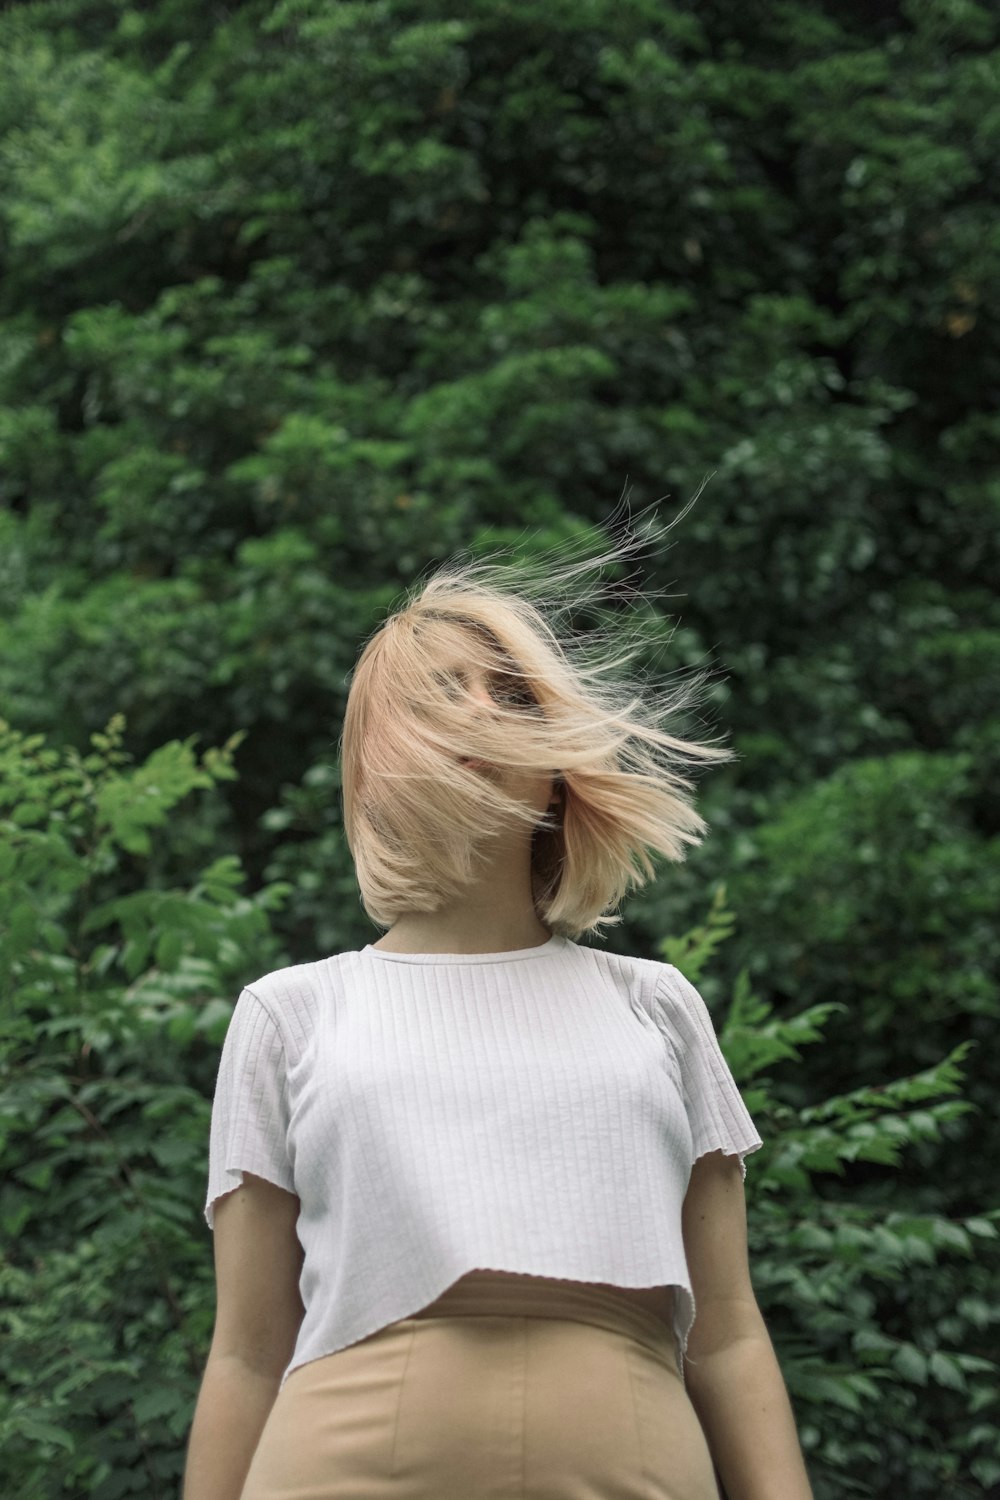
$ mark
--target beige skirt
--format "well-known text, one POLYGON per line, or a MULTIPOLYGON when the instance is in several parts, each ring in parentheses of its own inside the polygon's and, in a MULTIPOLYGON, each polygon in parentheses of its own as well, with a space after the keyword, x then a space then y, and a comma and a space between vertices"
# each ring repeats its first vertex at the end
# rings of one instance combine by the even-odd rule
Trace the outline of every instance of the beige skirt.
POLYGON ((431 1305, 332 1355, 301 1365, 289 1375, 268 1416, 240 1500, 718 1500, 719 1487, 704 1433, 678 1372, 673 1331, 669 1323, 619 1289, 559 1279, 477 1270, 461 1278, 431 1305))

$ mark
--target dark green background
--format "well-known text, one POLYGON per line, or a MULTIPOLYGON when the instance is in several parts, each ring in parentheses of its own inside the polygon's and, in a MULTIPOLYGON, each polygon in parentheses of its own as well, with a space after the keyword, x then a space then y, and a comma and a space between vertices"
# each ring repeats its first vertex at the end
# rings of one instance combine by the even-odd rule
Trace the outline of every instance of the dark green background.
MULTIPOLYGON (((1000 22, 995 8, 957 0, 880 3, 591 0, 139 5, 53 0, 0 14, 0 715, 13 730, 2 743, 0 1187, 0 1477, 26 1496, 173 1495, 211 1322, 211 1245, 201 1218, 209 1105, 221 1038, 239 986, 268 969, 372 941, 342 833, 336 752, 351 665, 385 611, 419 572, 462 548, 543 548, 600 527, 624 491, 667 523, 711 474, 695 507, 641 566, 664 620, 643 667, 661 673, 717 666, 706 720, 741 756, 698 786, 710 838, 627 904, 610 948, 676 955, 724 892, 732 927, 699 981, 722 1030, 730 998, 751 991, 771 1008, 755 1022, 762 1093, 749 1093, 766 1142, 747 1178, 755 1283, 785 1371, 817 1497, 976 1497, 998 1482, 997 1067, 1000 768, 998 545, 1000 22), (958 1108, 921 1108, 917 1083, 871 1121, 842 1118, 824 1147, 804 1110, 932 1070, 966 1041, 958 1108), (126 753, 149 772, 83 769, 92 735, 122 713, 126 753), (199 776, 177 741, 219 746, 239 734, 231 773, 199 776), (824 1023, 796 1056, 779 1044, 811 1006, 824 1023), (79 794, 57 801, 56 760, 79 794)), ((752 1037, 734 1028, 726 1052, 751 1066, 752 1037)))

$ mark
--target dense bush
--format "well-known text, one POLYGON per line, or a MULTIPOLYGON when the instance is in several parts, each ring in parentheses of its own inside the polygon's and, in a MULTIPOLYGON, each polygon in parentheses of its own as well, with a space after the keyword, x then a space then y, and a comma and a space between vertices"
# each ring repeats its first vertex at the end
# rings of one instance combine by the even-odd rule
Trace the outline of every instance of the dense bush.
MULTIPOLYGON (((0 871, 0 971, 7 1000, 0 1037, 0 1334, 0 1490, 30 1499, 174 1494, 212 1326, 212 1276, 202 1212, 211 1096, 218 1053, 241 984, 286 962, 269 924, 289 893, 283 883, 246 898, 237 860, 222 856, 182 888, 113 895, 122 862, 146 859, 154 842, 169 841, 174 810, 232 776, 233 742, 196 760, 190 744, 170 743, 133 769, 121 747, 123 723, 114 719, 86 757, 57 751, 0 723, 0 871)), ((765 1070, 818 1041, 835 1003, 816 1005, 780 1021, 741 971, 720 1038, 765 1142, 749 1173, 749 1229, 755 1286, 792 1394, 818 1497, 843 1493, 843 1478, 914 1470, 911 1494, 970 1493, 961 1476, 987 1473, 1000 1431, 986 1409, 996 1390, 996 1365, 970 1349, 990 1320, 989 1287, 997 1265, 995 1213, 954 1220, 931 1212, 897 1211, 817 1192, 817 1180, 859 1160, 890 1167, 915 1143, 935 1139, 971 1107, 958 1098, 967 1043, 923 1073, 797 1109, 782 1101, 765 1070), (879 1312, 916 1274, 939 1288, 918 1329, 892 1328, 879 1312), (919 1400, 930 1378, 942 1387, 937 1414, 950 1439, 939 1446, 919 1400), (962 1277, 966 1285, 945 1312, 944 1290, 962 1277), (870 1430, 872 1401, 878 1403, 880 1434, 870 1430)), ((704 928, 657 946, 661 955, 703 986, 702 969, 733 928, 721 889, 704 928)))

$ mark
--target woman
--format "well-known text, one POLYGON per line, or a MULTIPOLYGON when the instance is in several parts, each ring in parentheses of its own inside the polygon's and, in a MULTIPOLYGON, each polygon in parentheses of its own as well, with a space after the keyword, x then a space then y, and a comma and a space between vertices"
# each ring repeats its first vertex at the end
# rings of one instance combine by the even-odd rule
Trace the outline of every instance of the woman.
MULTIPOLYGON (((787 1393, 749 1280, 743 1158, 763 1144, 722 1055, 704 1000, 673 965, 580 943, 621 919, 608 913, 651 874, 650 848, 675 861, 705 832, 674 763, 730 759, 733 753, 680 738, 658 722, 678 705, 635 691, 619 670, 639 645, 632 626, 614 623, 625 649, 609 653, 610 626, 583 639, 559 627, 596 596, 570 587, 587 565, 523 568, 521 589, 510 588, 511 568, 468 562, 439 568, 370 638, 354 670, 342 735, 344 821, 366 911, 386 933, 362 949, 274 971, 242 990, 224 1043, 213 1105, 206 1218, 215 1235, 217 1322, 189 1445, 185 1500, 714 1500, 720 1475, 729 1500, 808 1500, 810 1492, 787 1393)), ((595 564, 626 556, 631 539, 595 564)))

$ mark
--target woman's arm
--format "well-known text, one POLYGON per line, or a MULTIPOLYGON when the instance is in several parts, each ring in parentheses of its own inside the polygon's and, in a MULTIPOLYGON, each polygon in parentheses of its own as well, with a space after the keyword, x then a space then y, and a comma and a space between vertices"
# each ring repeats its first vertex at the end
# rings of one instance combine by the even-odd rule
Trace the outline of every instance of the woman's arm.
POLYGON ((238 1500, 268 1415, 279 1392, 282 1376, 293 1354, 304 1311, 299 1290, 303 1251, 295 1233, 300 1204, 297 1196, 247 1170, 240 1186, 214 1200, 214 1250, 216 1273, 216 1315, 213 1336, 190 1435, 182 1500, 238 1500))
POLYGON ((729 1500, 814 1500, 791 1405, 767 1327, 756 1301, 749 1271, 745 1198, 739 1158, 717 1151, 704 1154, 694 1163, 683 1207, 683 1235, 697 1311, 685 1358, 685 1383, 729 1500))
POLYGON ((685 1366, 686 1387, 709 1445, 711 1456, 725 1487, 728 1500, 814 1500, 802 1453, 792 1408, 770 1337, 762 1322, 759 1334, 744 1337, 700 1359, 696 1376, 685 1366))
POLYGON ((184 1474, 182 1500, 239 1500, 256 1447, 279 1389, 281 1376, 253 1368, 235 1357, 211 1355, 208 1359, 192 1422, 184 1474))

